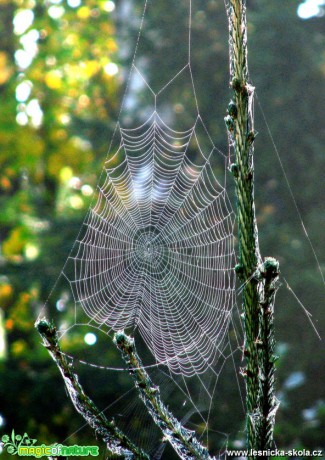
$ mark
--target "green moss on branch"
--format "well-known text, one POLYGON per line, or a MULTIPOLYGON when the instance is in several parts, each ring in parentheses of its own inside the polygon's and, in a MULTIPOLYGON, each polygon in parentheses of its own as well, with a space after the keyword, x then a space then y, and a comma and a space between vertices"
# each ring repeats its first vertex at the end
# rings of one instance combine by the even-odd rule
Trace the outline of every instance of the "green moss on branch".
POLYGON ((233 92, 225 121, 234 151, 236 159, 230 169, 235 178, 237 202, 237 216, 239 239, 239 261, 235 268, 236 273, 243 285, 243 315, 245 335, 244 352, 246 360, 246 368, 242 373, 246 379, 247 445, 248 449, 261 450, 273 447, 273 433, 275 413, 278 405, 275 395, 274 380, 274 349, 275 345, 273 319, 275 284, 279 269, 278 262, 272 258, 266 258, 263 264, 259 248, 254 198, 254 182, 253 149, 255 136, 253 114, 253 104, 254 88, 248 83, 246 0, 228 0, 228 5, 231 87, 233 92))

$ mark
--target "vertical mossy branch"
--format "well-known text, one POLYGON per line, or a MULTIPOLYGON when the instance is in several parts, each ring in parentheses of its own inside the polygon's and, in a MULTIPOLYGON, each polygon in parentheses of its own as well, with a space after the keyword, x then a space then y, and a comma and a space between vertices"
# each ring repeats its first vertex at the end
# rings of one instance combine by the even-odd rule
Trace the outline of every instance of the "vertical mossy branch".
POLYGON ((44 318, 36 323, 35 325, 43 340, 43 344, 50 354, 55 362, 61 373, 70 398, 76 409, 93 429, 96 433, 106 444, 108 452, 112 455, 127 459, 138 459, 149 460, 149 456, 139 448, 115 425, 114 421, 108 421, 104 414, 98 409, 90 398, 85 393, 79 382, 78 378, 71 365, 61 350, 58 343, 58 337, 56 328, 44 318))
POLYGON ((260 349, 261 371, 262 401, 262 421, 260 433, 260 446, 267 448, 272 448, 274 444, 273 439, 273 433, 275 421, 275 416, 279 403, 275 395, 275 363, 277 359, 275 352, 274 321, 274 304, 276 289, 276 285, 279 272, 279 262, 270 257, 265 259, 258 273, 262 286, 260 302, 261 310, 261 345, 260 349))
POLYGON ((244 1, 239 0, 230 0, 228 13, 230 29, 230 61, 231 83, 234 93, 234 101, 230 102, 228 109, 229 114, 225 119, 227 127, 233 142, 237 162, 231 166, 236 183, 238 231, 239 231, 239 263, 236 267, 237 274, 244 284, 243 297, 245 333, 244 351, 246 358, 246 393, 247 425, 248 447, 256 449, 256 428, 260 411, 260 396, 258 346, 260 338, 259 329, 259 319, 260 315, 258 285, 253 275, 260 263, 260 257, 258 246, 254 202, 253 175, 253 166, 252 162, 254 133, 252 129, 253 123, 252 114, 249 110, 253 95, 253 89, 248 83, 247 52, 246 18, 244 1))
POLYGON ((231 144, 235 152, 235 163, 231 165, 231 170, 234 176, 236 184, 237 208, 237 215, 239 238, 239 262, 236 268, 237 274, 243 284, 243 310, 245 334, 244 352, 246 359, 246 368, 244 373, 246 380, 247 438, 249 448, 262 449, 272 446, 273 438, 274 415, 277 407, 274 392, 274 360, 269 362, 269 357, 274 354, 273 312, 274 286, 278 272, 278 266, 275 260, 277 269, 272 271, 273 277, 263 276, 263 268, 267 261, 263 264, 259 249, 258 234, 255 212, 254 194, 253 146, 255 135, 254 131, 253 106, 254 89, 248 82, 247 43, 246 4, 245 0, 229 0, 228 6, 231 86, 233 90, 233 98, 228 107, 228 114, 225 118, 231 144))

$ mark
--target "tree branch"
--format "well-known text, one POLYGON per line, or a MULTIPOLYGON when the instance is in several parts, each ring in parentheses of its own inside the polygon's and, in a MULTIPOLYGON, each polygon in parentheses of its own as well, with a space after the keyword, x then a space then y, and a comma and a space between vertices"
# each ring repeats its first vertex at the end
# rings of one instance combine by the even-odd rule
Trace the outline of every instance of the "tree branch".
POLYGON ((263 284, 263 292, 260 300, 260 304, 262 308, 261 335, 261 368, 263 372, 262 379, 262 396, 263 400, 262 407, 262 420, 260 436, 260 445, 264 448, 272 449, 273 445, 273 434, 275 422, 275 415, 279 406, 279 402, 275 395, 275 363, 278 358, 275 354, 274 321, 274 303, 279 270, 279 262, 275 259, 270 257, 265 259, 260 272, 263 284))
POLYGON ((139 448, 115 425, 114 421, 108 421, 104 414, 98 409, 90 398, 85 393, 71 364, 67 360, 65 356, 62 352, 58 343, 58 337, 56 327, 45 319, 36 322, 35 326, 43 339, 43 344, 55 362, 61 373, 70 398, 77 411, 81 414, 86 421, 95 431, 98 436, 103 439, 106 444, 109 453, 125 458, 133 459, 131 458, 149 460, 149 456, 139 448))
POLYGON ((259 247, 254 198, 254 188, 253 145, 255 136, 254 129, 253 106, 254 89, 248 81, 247 44, 246 0, 228 0, 230 67, 231 86, 233 90, 233 98, 228 107, 228 114, 225 119, 231 144, 235 152, 236 162, 230 166, 236 183, 238 229, 239 237, 239 262, 235 270, 244 286, 243 293, 243 304, 245 339, 244 352, 246 359, 246 369, 244 373, 246 380, 246 424, 248 449, 263 450, 273 447, 273 433, 275 412, 278 406, 275 396, 274 381, 275 366, 273 358, 275 344, 273 322, 274 282, 278 275, 279 264, 274 258, 266 258, 263 264, 259 247))
POLYGON ((121 351, 124 359, 139 391, 142 399, 154 421, 162 431, 166 440, 168 440, 180 458, 188 460, 194 459, 203 460, 213 460, 208 451, 196 438, 194 432, 185 428, 181 424, 168 409, 161 400, 159 389, 153 382, 144 368, 140 358, 137 354, 133 339, 125 334, 124 331, 118 331, 114 337, 114 342, 121 351))

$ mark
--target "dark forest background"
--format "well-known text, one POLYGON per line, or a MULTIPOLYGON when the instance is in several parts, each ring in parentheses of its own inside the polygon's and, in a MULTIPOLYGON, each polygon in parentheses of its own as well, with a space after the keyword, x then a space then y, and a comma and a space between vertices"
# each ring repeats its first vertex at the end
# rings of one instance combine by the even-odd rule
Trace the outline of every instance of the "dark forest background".
MULTIPOLYGON (((60 272, 83 220, 101 171, 119 112, 136 41, 143 3, 129 0, 0 0, 0 345, 0 433, 26 432, 41 443, 61 442, 70 436, 68 443, 93 444, 97 442, 88 428, 78 429, 85 425, 68 400, 57 369, 40 343, 34 323, 60 272)), ((319 270, 324 268, 324 242, 325 38, 325 12, 321 5, 310 18, 301 18, 296 12, 301 2, 285 0, 251 0, 247 2, 250 76, 265 114, 304 223, 321 265, 317 265, 292 199, 257 103, 255 114, 256 129, 259 133, 255 143, 256 205, 262 255, 279 258, 282 274, 303 304, 310 312, 320 335, 324 334, 324 287, 319 270)), ((276 302, 276 334, 278 345, 277 391, 281 404, 277 417, 276 442, 279 447, 324 448, 325 410, 324 351, 303 310, 282 279, 276 302)), ((226 130, 223 119, 231 94, 229 89, 227 20, 224 3, 220 0, 193 0, 192 64, 201 114, 216 145, 224 152, 228 151, 226 130)), ((138 61, 155 91, 186 64, 188 1, 150 1, 137 56, 138 61)), ((130 387, 129 377, 121 372, 118 376, 79 366, 80 379, 101 409, 130 387)), ((226 373, 221 384, 222 391, 218 425, 220 431, 233 434, 231 441, 237 447, 243 437, 243 414, 232 394, 237 392, 234 372, 226 373)), ((84 342, 85 330, 79 330, 63 347, 69 354, 82 349, 89 360, 95 360, 98 349, 107 366, 121 366, 120 355, 99 340, 96 351, 84 342)), ((186 100, 192 108, 193 97, 186 89, 173 85, 165 102, 170 118, 182 114, 186 120, 186 100)), ((124 419, 141 415, 138 429, 149 445, 151 433, 133 394, 121 402, 118 412, 124 419)), ((141 121, 144 117, 147 98, 140 88, 128 114, 123 112, 124 121, 141 121)), ((210 435, 210 445, 215 452, 222 448, 220 437, 210 435)), ((55 292, 48 301, 54 310, 60 297, 55 292)), ((163 458, 172 458, 173 454, 166 450, 163 458)), ((101 445, 101 458, 105 458, 105 448, 101 445)), ((173 396, 167 392, 171 406, 173 396)))

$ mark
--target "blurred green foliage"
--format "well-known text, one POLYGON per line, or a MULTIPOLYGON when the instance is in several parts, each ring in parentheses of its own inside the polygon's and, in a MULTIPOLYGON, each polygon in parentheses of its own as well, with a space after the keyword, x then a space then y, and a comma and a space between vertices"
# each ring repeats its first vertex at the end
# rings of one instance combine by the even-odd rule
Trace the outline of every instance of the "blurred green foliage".
MULTIPOLYGON (((33 325, 61 270, 90 203, 116 122, 137 36, 143 3, 120 0, 115 3, 105 0, 0 0, 0 207, 1 268, 0 287, 1 329, 5 338, 0 365, 1 432, 25 432, 45 443, 62 441, 70 435, 69 442, 82 444, 96 442, 87 428, 77 431, 84 424, 67 398, 58 371, 41 345, 33 325)), ((297 16, 298 2, 251 0, 247 2, 249 25, 249 57, 251 77, 266 116, 308 233, 322 262, 322 225, 324 221, 324 83, 325 77, 324 16, 303 20, 297 16)), ((277 387, 282 404, 277 417, 276 438, 278 446, 315 448, 324 444, 325 404, 323 364, 324 359, 318 340, 299 305, 283 285, 276 302, 276 329, 280 355, 277 387)), ((281 264, 281 271, 305 306, 312 312, 317 327, 322 333, 323 303, 323 286, 310 246, 307 242, 260 113, 256 108, 256 202, 262 255, 278 257, 281 264)), ((227 152, 227 142, 223 119, 229 99, 228 74, 227 21, 223 2, 215 0, 193 0, 192 67, 201 114, 217 146, 227 152)), ((145 59, 147 77, 155 91, 168 81, 187 61, 187 38, 188 2, 150 2, 137 54, 138 59, 145 59)), ((121 392, 132 388, 128 376, 121 372, 112 377, 105 372, 80 365, 81 380, 101 408, 109 406, 121 392)), ((219 388, 222 399, 214 422, 220 431, 237 434, 244 424, 234 394, 238 393, 233 371, 226 369, 219 388)), ((189 113, 186 106, 194 107, 193 97, 185 83, 169 88, 158 103, 186 123, 189 113)), ((121 362, 115 350, 99 340, 102 364, 119 367, 121 362)), ((66 352, 73 353, 84 347, 84 330, 61 344, 66 352)), ((124 418, 134 418, 132 404, 121 410, 124 418)), ((149 423, 140 423, 144 435, 151 439, 149 423)), ((141 107, 137 106, 131 114, 134 120, 141 119, 141 107)), ((97 361, 96 352, 89 347, 88 361, 97 361)), ((210 441, 214 450, 220 448, 220 442, 211 436, 210 441)), ((167 449, 164 458, 172 458, 173 454, 167 449)), ((143 108, 147 98, 139 97, 143 108)))

